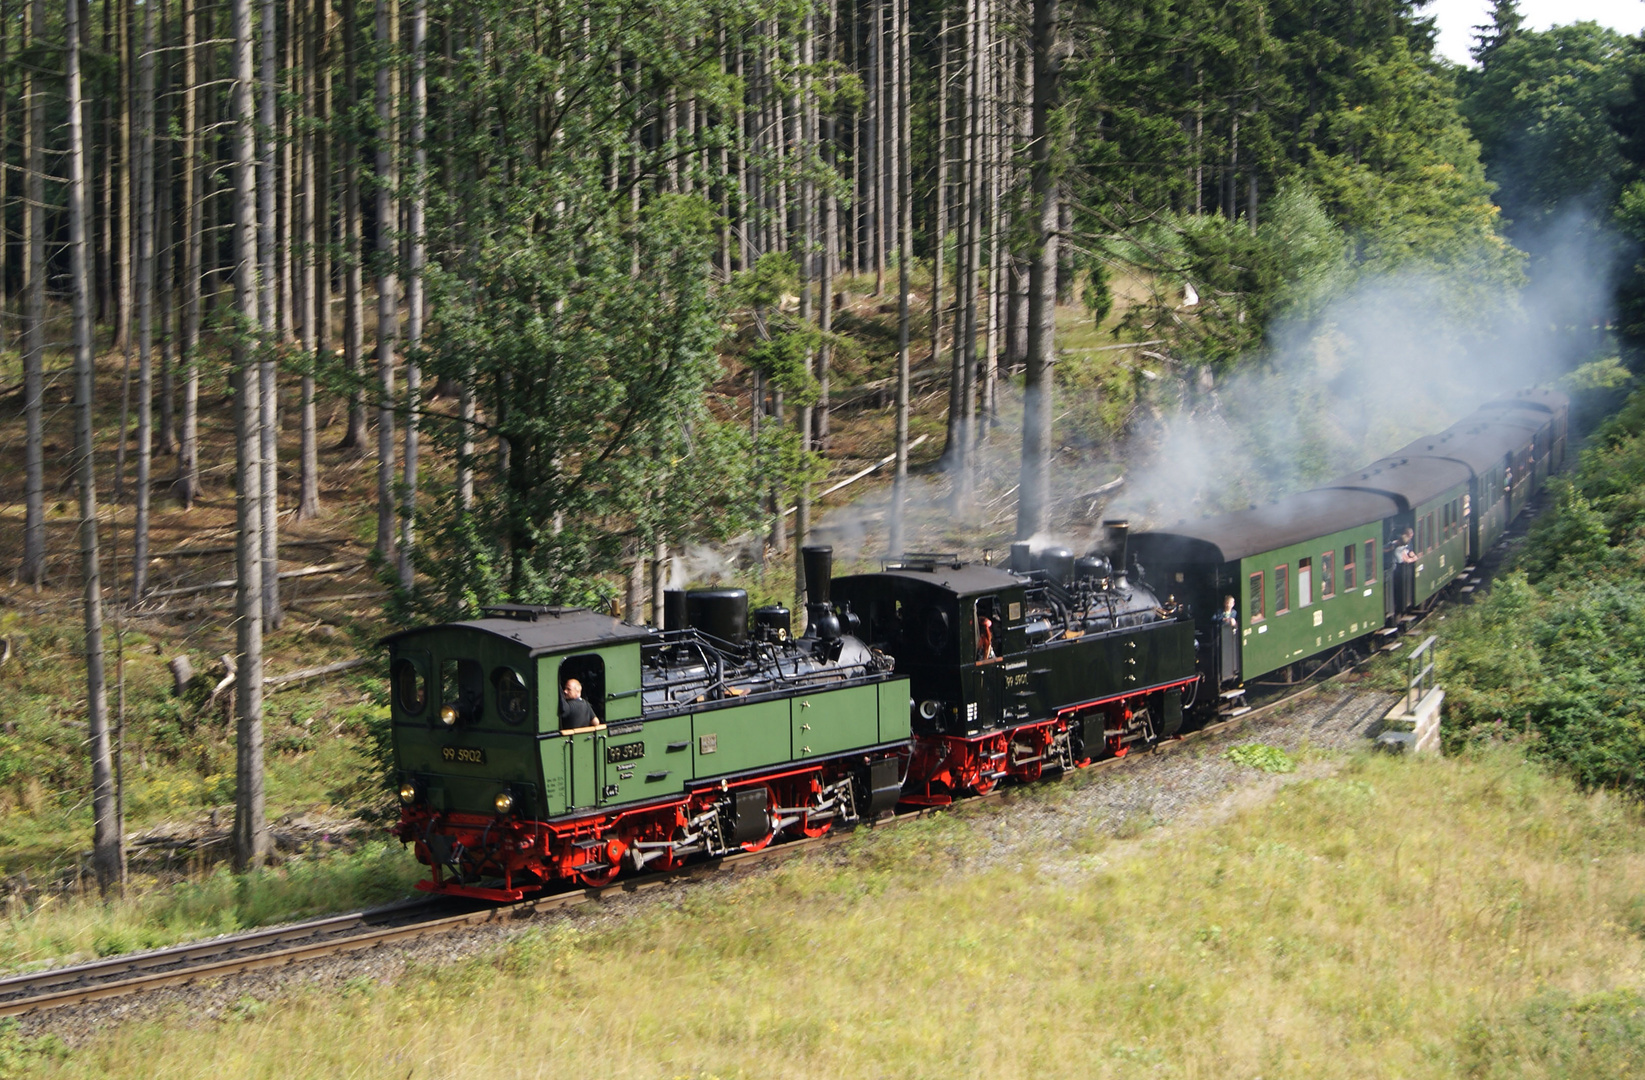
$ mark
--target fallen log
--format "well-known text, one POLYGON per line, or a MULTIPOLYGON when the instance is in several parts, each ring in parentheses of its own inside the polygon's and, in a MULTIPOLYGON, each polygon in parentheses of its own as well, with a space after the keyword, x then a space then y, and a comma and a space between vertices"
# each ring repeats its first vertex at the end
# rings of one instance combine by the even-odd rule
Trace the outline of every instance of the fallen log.
MULTIPOLYGON (((144 595, 143 600, 148 600, 194 594, 215 589, 235 588, 239 583, 235 577, 186 587, 149 592, 144 595)), ((278 579, 285 580, 323 574, 346 572, 363 567, 363 562, 356 561, 306 567, 298 570, 279 572, 278 579)))
POLYGON ((282 689, 287 689, 300 683, 364 666, 371 662, 371 658, 356 658, 272 677, 266 677, 264 681, 265 690, 272 693, 282 689))

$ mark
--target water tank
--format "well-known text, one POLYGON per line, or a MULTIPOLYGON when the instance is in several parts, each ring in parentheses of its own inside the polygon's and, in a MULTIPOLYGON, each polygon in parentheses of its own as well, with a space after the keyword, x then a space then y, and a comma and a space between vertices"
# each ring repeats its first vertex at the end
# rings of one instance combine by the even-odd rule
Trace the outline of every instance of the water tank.
POLYGON ((725 642, 740 645, 747 643, 748 600, 746 591, 740 588, 730 589, 708 589, 690 590, 685 593, 686 620, 689 625, 705 634, 725 642))
POLYGON ((773 642, 785 642, 792 636, 791 615, 789 609, 779 604, 757 608, 753 615, 754 635, 757 640, 773 642))
POLYGON ((1075 558, 1071 550, 1063 547, 1052 547, 1041 550, 1037 557, 1038 567, 1046 572, 1060 584, 1069 584, 1074 567, 1075 558))

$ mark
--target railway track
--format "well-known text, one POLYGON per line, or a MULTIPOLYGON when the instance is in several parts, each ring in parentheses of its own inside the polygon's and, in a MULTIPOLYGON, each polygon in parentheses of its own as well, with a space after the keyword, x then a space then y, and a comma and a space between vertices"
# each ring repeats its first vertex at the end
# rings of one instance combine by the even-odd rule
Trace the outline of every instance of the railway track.
MULTIPOLYGON (((214 979, 233 974, 272 969, 467 928, 516 923, 616 895, 629 894, 755 862, 784 858, 849 838, 851 831, 843 831, 709 860, 674 871, 641 875, 600 888, 576 889, 506 905, 475 906, 452 912, 457 903, 445 898, 430 898, 59 968, 0 978, 0 1017, 24 1015, 214 979)), ((1325 689, 1341 687, 1381 654, 1381 649, 1333 673, 1281 688, 1276 696, 1153 747, 1151 753, 1109 758, 1090 765, 1086 771, 1107 771, 1235 733, 1246 726, 1325 689)), ((877 830, 945 811, 946 806, 904 812, 870 825, 877 830)), ((1449 605, 1440 604, 1404 628, 1407 635, 1422 627, 1449 605)), ((1001 788, 964 803, 999 798, 1001 788)))
MULTIPOLYGON (((667 884, 761 861, 785 858, 851 837, 853 831, 842 831, 811 839, 801 838, 753 852, 742 852, 667 872, 641 875, 605 886, 552 894, 508 905, 472 906, 453 912, 458 903, 442 897, 420 900, 68 966, 0 978, 0 1017, 25 1015, 210 980, 234 974, 280 968, 328 957, 468 928, 521 922, 609 897, 635 893, 667 884)), ((1228 719, 1202 727, 1153 748, 1157 754, 1230 733, 1290 702, 1296 701, 1352 673, 1350 669, 1228 719)), ((870 825, 878 830, 945 811, 943 807, 911 810, 870 825)), ((1148 758, 1141 754, 1103 760, 1087 767, 1094 772, 1117 768, 1148 758)), ((999 798, 1002 788, 964 803, 999 798)))

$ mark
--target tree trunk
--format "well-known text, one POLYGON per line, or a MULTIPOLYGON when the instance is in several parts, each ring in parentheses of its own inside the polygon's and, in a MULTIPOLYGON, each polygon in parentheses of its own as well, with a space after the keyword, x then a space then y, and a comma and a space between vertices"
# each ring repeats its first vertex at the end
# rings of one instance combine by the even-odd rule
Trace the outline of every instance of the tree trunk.
MULTIPOLYGON (((817 114, 811 76, 816 64, 815 15, 808 12, 805 18, 803 39, 799 46, 801 57, 800 89, 797 104, 797 151, 800 156, 800 178, 798 187, 799 253, 800 288, 798 316, 802 324, 809 325, 814 315, 813 302, 817 260, 814 249, 817 231, 816 189, 809 176, 816 149, 817 114)), ((809 480, 802 480, 797 500, 793 541, 795 577, 795 612, 802 611, 805 599, 805 581, 801 551, 810 536, 811 510, 811 486, 809 480)), ((797 427, 802 455, 812 450, 813 406, 806 404, 798 408, 797 427)), ((808 368, 814 367, 816 360, 814 353, 804 357, 808 368)))
POLYGON ((137 467, 133 546, 132 600, 140 599, 146 586, 149 544, 150 478, 152 463, 152 367, 155 254, 154 130, 155 96, 154 73, 155 32, 152 2, 143 4, 142 37, 139 59, 137 138, 138 235, 136 277, 139 351, 136 449, 137 467))
POLYGON ((277 219, 275 163, 277 10, 273 0, 262 0, 262 19, 259 127, 262 138, 258 170, 259 222, 258 252, 261 274, 259 303, 261 360, 258 366, 262 474, 260 488, 262 507, 259 524, 262 557, 263 619, 268 630, 278 628, 282 623, 278 570, 278 388, 274 345, 278 342, 277 329, 276 231, 277 219))
MULTIPOLYGON (((910 266, 912 235, 912 182, 909 153, 901 154, 896 182, 896 214, 898 241, 899 300, 898 309, 898 353, 895 432, 895 469, 889 522, 888 555, 899 558, 906 551, 905 509, 909 451, 910 382, 910 266)), ((908 0, 895 0, 896 88, 893 112, 898 140, 905 149, 910 146, 908 0)))
POLYGON ((319 67, 318 41, 323 31, 321 5, 314 0, 305 0, 300 32, 303 47, 303 61, 300 74, 302 99, 301 172, 300 248, 298 254, 299 309, 302 329, 301 345, 305 358, 301 386, 299 497, 296 513, 297 520, 311 520, 319 515, 318 466, 315 369, 320 360, 320 330, 327 313, 324 280, 317 275, 320 248, 317 231, 318 185, 321 176, 316 169, 316 134, 311 123, 316 115, 316 85, 319 67))
MULTIPOLYGON (((102 892, 123 884, 123 838, 117 811, 112 751, 110 739, 103 638, 93 435, 93 349, 87 232, 86 155, 81 81, 78 0, 66 0, 66 74, 70 148, 68 196, 75 381, 76 457, 80 517, 79 528, 84 588, 88 722, 92 759, 95 872, 102 892)), ((36 5, 36 15, 43 15, 43 5, 36 5)))
POLYGON ((344 82, 349 111, 343 123, 344 237, 344 344, 345 358, 354 385, 347 429, 338 449, 352 449, 364 454, 367 438, 367 403, 363 332, 363 252, 361 189, 359 163, 360 149, 353 115, 361 100, 358 73, 358 14, 355 0, 341 0, 344 59, 344 82))
POLYGON ((378 509, 376 553, 391 563, 395 556, 395 418, 394 362, 397 333, 397 277, 394 266, 397 249, 395 238, 398 217, 394 197, 394 101, 391 89, 391 58, 396 21, 396 0, 376 0, 376 48, 375 99, 377 124, 375 162, 376 204, 376 248, 378 404, 378 509))
MULTIPOLYGON (((120 39, 118 52, 119 72, 119 166, 116 172, 118 191, 116 195, 117 235, 114 257, 114 270, 116 294, 116 321, 113 346, 124 354, 128 366, 133 312, 133 282, 134 136, 132 108, 134 72, 133 57, 133 0, 119 0, 118 22, 120 39)), ((123 469, 117 461, 115 492, 117 500, 123 481, 123 469)), ((124 447, 124 430, 121 431, 121 451, 124 447)))
POLYGON ((419 423, 421 367, 417 354, 422 340, 424 291, 423 268, 426 254, 425 221, 427 165, 426 132, 427 102, 426 62, 427 0, 413 0, 412 35, 413 64, 411 137, 412 147, 412 190, 407 223, 411 241, 407 281, 407 330, 408 358, 406 370, 407 409, 404 474, 404 501, 399 568, 401 587, 410 590, 414 583, 415 509, 418 487, 419 423))
POLYGON ((237 443, 237 546, 236 809, 233 833, 233 859, 236 869, 245 870, 266 861, 270 849, 263 784, 263 612, 261 518, 262 447, 258 334, 260 329, 258 285, 258 209, 255 171, 257 150, 253 94, 254 83, 251 0, 232 0, 233 60, 232 115, 235 130, 234 191, 234 299, 241 330, 233 336, 233 363, 238 379, 235 415, 237 443))
POLYGON ((198 424, 199 370, 198 359, 201 323, 204 205, 200 157, 198 69, 199 14, 196 0, 184 0, 183 16, 183 147, 185 234, 182 328, 179 359, 185 370, 183 398, 181 442, 176 488, 184 509, 191 508, 200 491, 198 424))
MULTIPOLYGON (((23 221, 27 247, 24 282, 25 299, 23 357, 26 437, 24 555, 19 577, 39 590, 44 584, 46 537, 44 517, 43 349, 44 259, 44 229, 40 223, 43 203, 43 156, 40 149, 43 135, 43 101, 29 65, 22 66, 22 95, 27 104, 24 131, 24 161, 27 172, 24 188, 23 221)), ((26 13, 23 48, 30 51, 42 27, 45 0, 33 0, 26 13)))
POLYGON ((1059 207, 1054 122, 1060 96, 1060 57, 1058 53, 1059 0, 1033 0, 1033 76, 1030 209, 1038 226, 1032 241, 1029 290, 1029 345, 1025 373, 1023 438, 1016 535, 1025 541, 1048 529, 1050 504, 1049 484, 1052 424, 1059 207))

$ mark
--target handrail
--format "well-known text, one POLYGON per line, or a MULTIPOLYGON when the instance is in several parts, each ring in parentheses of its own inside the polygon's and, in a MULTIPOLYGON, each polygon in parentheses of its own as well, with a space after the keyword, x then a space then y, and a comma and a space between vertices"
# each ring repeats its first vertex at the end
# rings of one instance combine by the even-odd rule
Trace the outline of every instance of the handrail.
POLYGON ((1437 635, 1430 635, 1425 641, 1407 656, 1406 713, 1414 713, 1417 705, 1421 700, 1433 687, 1436 664, 1429 651, 1437 639, 1437 635), (1418 663, 1425 653, 1429 653, 1428 663, 1417 671, 1418 663))

